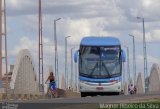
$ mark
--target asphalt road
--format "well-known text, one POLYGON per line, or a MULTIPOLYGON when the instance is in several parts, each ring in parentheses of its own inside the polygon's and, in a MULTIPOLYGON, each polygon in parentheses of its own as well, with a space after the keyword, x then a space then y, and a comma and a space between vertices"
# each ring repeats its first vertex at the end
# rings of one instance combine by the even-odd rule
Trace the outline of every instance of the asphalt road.
MULTIPOLYGON (((8 102, 15 105, 18 105, 18 109, 100 109, 100 105, 102 104, 106 104, 127 103, 136 103, 152 100, 160 100, 160 93, 155 93, 153 94, 132 95, 127 95, 103 96, 86 97, 80 98, 81 97, 73 98, 64 98, 46 99, 37 100, 23 101, 16 101, 8 102)), ((158 109, 160 108, 159 106, 158 109)), ((3 104, 2 105, 3 107, 3 104)))

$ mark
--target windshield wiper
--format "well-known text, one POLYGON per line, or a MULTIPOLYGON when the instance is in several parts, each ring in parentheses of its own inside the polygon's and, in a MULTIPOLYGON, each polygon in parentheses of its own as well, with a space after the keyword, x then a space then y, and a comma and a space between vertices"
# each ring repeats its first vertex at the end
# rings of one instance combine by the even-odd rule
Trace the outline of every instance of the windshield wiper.
POLYGON ((103 65, 106 72, 107 72, 109 77, 111 77, 111 76, 107 68, 104 63, 103 61, 102 63, 102 67, 103 65))
POLYGON ((97 61, 93 69, 89 75, 91 76, 95 70, 97 65, 98 65, 98 63, 97 61))

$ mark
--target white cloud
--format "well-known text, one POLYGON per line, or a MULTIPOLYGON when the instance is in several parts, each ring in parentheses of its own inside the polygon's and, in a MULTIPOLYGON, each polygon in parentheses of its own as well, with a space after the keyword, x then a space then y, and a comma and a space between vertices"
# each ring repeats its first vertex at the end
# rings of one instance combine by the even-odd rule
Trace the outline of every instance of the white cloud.
POLYGON ((68 29, 66 34, 71 35, 71 38, 68 40, 72 40, 70 42, 73 44, 79 44, 80 40, 83 36, 90 35, 91 33, 90 22, 89 24, 88 20, 85 20, 81 19, 83 20, 71 21, 69 22, 68 29))
MULTIPOLYGON (((152 63, 160 63, 160 59, 157 58, 149 55, 147 57, 147 61, 149 64, 152 63)), ((137 57, 136 60, 137 58, 136 62, 139 64, 142 64, 144 60, 144 59, 143 55, 139 55, 135 57, 137 57)))
MULTIPOLYGON (((149 32, 147 32, 145 33, 146 41, 147 42, 156 42, 160 41, 160 36, 159 38, 160 30, 158 29, 154 29, 149 32)), ((143 34, 139 31, 135 30, 134 32, 133 30, 133 34, 137 37, 139 38, 135 40, 137 40, 137 42, 142 42, 143 40, 143 34)))
POLYGON ((152 56, 148 56, 147 59, 148 57, 148 63, 160 63, 160 59, 156 58, 152 56))
POLYGON ((157 29, 152 31, 151 32, 152 41, 160 41, 160 29, 157 29))
POLYGON ((143 0, 143 5, 146 7, 151 6, 152 3, 154 3, 150 0, 143 0))
MULTIPOLYGON (((27 37, 22 37, 20 40, 19 44, 17 44, 14 48, 11 53, 13 55, 17 55, 19 51, 23 49, 27 49, 36 50, 37 46, 38 46, 36 41, 31 40, 27 37)), ((38 50, 38 49, 37 48, 37 50, 38 50)))
POLYGON ((68 40, 71 45, 79 45, 79 44, 81 40, 84 36, 109 36, 117 34, 116 32, 112 33, 114 32, 108 32, 103 29, 105 21, 104 22, 104 18, 95 18, 91 19, 86 19, 72 20, 70 19, 66 20, 65 25, 64 27, 64 23, 61 23, 59 27, 59 32, 57 32, 58 35, 60 31, 61 32, 64 31, 63 37, 61 38, 64 38, 66 36, 71 36, 68 40))
POLYGON ((141 35, 143 35, 141 31, 135 30, 134 30, 130 33, 135 36, 135 40, 138 42, 142 42, 143 40, 143 36, 141 35))
POLYGON ((10 0, 8 1, 9 5, 17 6, 18 4, 18 0, 10 0))

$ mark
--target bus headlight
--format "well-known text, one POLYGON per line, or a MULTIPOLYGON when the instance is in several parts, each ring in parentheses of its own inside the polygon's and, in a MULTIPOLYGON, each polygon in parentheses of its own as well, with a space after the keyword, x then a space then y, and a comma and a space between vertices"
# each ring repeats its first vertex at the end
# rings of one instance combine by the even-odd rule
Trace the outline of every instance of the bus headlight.
POLYGON ((80 83, 87 84, 87 81, 80 81, 79 88, 82 89, 83 89, 83 85, 80 83))

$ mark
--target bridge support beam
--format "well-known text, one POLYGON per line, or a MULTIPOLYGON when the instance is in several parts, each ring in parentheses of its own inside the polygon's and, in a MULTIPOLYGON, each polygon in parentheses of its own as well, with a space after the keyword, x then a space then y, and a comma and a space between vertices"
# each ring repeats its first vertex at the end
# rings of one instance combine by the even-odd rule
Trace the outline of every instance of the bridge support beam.
POLYGON ((150 75, 149 80, 149 92, 151 93, 160 92, 160 66, 159 68, 158 64, 153 64, 152 66, 150 75))
POLYGON ((10 86, 13 91, 15 91, 12 93, 17 94, 31 94, 29 93, 35 94, 39 93, 38 88, 38 81, 36 77, 36 74, 34 64, 32 57, 30 53, 27 49, 24 49, 20 51, 17 57, 16 63, 13 70, 13 74, 12 74, 10 86))
POLYGON ((125 82, 124 90, 124 94, 127 95, 128 95, 128 84, 129 83, 125 82))
POLYGON ((143 73, 139 73, 138 76, 136 86, 137 90, 137 94, 144 94, 144 78, 143 73))
POLYGON ((2 80, 2 0, 0 0, 0 80, 2 80))

